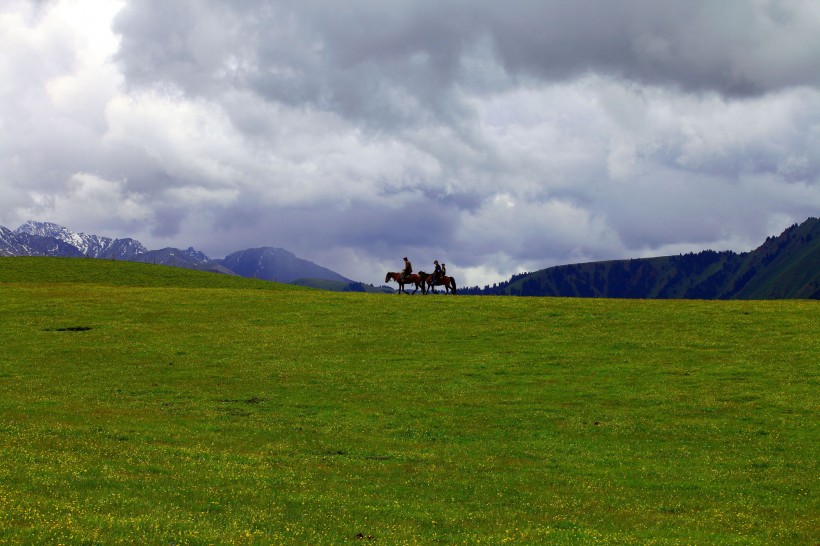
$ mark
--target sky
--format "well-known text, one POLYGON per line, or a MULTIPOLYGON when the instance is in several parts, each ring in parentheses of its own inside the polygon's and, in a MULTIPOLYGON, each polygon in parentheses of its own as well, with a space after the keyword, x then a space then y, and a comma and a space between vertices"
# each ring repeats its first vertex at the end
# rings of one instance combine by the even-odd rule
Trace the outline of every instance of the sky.
POLYGON ((0 225, 13 229, 28 220, 51 221, 83 233, 138 239, 149 248, 194 246, 215 259, 245 248, 278 246, 355 280, 382 285, 385 272, 400 270, 407 255, 417 269, 431 270, 438 258, 462 286, 483 286, 508 279, 513 274, 564 264, 716 250, 749 251, 792 224, 820 214, 820 2, 797 0, 433 0, 266 1, 262 0, 0 0, 0 225))

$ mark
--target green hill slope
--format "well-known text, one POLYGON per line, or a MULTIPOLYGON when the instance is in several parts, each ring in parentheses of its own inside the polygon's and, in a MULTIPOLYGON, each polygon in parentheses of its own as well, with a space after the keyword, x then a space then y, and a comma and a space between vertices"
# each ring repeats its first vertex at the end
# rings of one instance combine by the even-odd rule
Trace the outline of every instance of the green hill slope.
POLYGON ((762 246, 746 256, 745 271, 755 271, 750 276, 749 281, 738 290, 734 297, 742 299, 805 298, 820 299, 820 219, 812 218, 800 225, 793 226, 784 232, 780 237, 768 239, 762 246))
POLYGON ((89 260, 16 261, 0 260, 0 542, 14 544, 237 544, 445 543, 496 544, 680 543, 807 544, 817 543, 818 407, 820 327, 815 301, 688 301, 515 298, 430 298, 320 291, 159 267, 156 272, 179 276, 156 280, 153 266, 89 260))
POLYGON ((509 281, 485 290, 463 289, 462 294, 625 298, 696 299, 774 299, 791 298, 820 299, 820 219, 811 218, 802 224, 792 226, 778 237, 769 239, 754 251, 747 253, 705 251, 700 253, 653 258, 597 262, 560 266, 515 276, 509 281))
POLYGON ((28 257, 0 257, 0 283, 31 283, 36 284, 59 283, 80 283, 125 286, 192 288, 238 288, 273 290, 290 290, 298 288, 273 282, 182 268, 126 261, 100 260, 80 258, 28 257))

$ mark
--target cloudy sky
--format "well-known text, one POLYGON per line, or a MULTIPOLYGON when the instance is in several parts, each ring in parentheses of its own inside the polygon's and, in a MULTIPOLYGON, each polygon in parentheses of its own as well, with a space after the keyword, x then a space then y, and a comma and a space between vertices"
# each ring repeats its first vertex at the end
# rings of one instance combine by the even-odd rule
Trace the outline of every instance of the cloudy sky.
POLYGON ((462 286, 492 284, 517 273, 566 263, 672 254, 705 249, 747 251, 794 223, 820 214, 820 2, 799 0, 348 0, 344 2, 265 0, 0 0, 0 225, 13 229, 28 219, 56 222, 79 232, 138 239, 151 248, 191 245, 213 257, 256 246, 282 247, 354 279, 381 285, 385 271, 399 269, 406 254, 418 270, 442 259, 462 286))

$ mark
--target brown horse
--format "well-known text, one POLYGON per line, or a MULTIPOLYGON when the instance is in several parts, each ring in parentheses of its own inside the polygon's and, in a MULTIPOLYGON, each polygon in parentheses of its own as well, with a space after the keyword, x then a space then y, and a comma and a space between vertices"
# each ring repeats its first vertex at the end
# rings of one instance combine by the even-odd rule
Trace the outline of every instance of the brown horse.
POLYGON ((404 288, 405 284, 414 284, 416 288, 412 294, 415 294, 418 289, 421 288, 423 294, 426 294, 426 287, 420 275, 415 273, 409 274, 405 280, 402 276, 402 273, 398 272, 387 272, 385 279, 385 283, 387 283, 391 280, 394 280, 399 286, 399 294, 403 293, 408 293, 404 288))
POLYGON ((432 274, 427 274, 423 272, 418 273, 423 276, 423 284, 425 284, 427 289, 427 293, 431 292, 436 293, 434 286, 444 286, 447 294, 452 290, 453 295, 457 294, 456 284, 454 278, 449 276, 440 276, 434 283, 432 280, 432 274))

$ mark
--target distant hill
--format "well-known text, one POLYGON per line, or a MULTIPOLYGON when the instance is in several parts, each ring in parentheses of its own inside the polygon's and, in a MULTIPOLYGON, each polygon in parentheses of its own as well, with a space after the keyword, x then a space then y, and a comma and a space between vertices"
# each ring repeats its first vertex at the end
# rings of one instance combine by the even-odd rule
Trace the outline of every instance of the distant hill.
POLYGON ((491 287, 462 289, 461 294, 494 295, 629 298, 733 299, 780 299, 789 298, 820 299, 820 218, 810 218, 804 222, 791 226, 778 237, 770 237, 756 250, 746 253, 705 251, 676 256, 597 262, 560 266, 513 276, 510 280, 491 287))
POLYGON ((292 253, 281 248, 263 247, 235 252, 216 262, 244 277, 262 279, 280 282, 289 283, 301 278, 311 278, 348 283, 352 281, 328 269, 306 260, 297 257, 292 253))
POLYGON ((298 279, 314 279, 313 287, 321 288, 321 282, 341 283, 345 286, 354 287, 359 284, 315 263, 297 257, 292 253, 284 249, 268 247, 243 250, 231 254, 224 259, 212 259, 192 247, 186 249, 168 248, 149 250, 133 238, 117 239, 74 232, 67 228, 53 223, 29 221, 13 231, 0 226, 0 256, 82 257, 121 260, 199 270, 286 283, 290 283, 298 279))
MULTIPOLYGON (((203 253, 191 247, 185 250, 175 248, 167 247, 159 250, 150 250, 134 256, 129 259, 133 261, 158 265, 165 265, 189 269, 193 269, 208 270, 213 261, 203 253)), ((234 274, 236 273, 226 271, 227 273, 234 274)))

